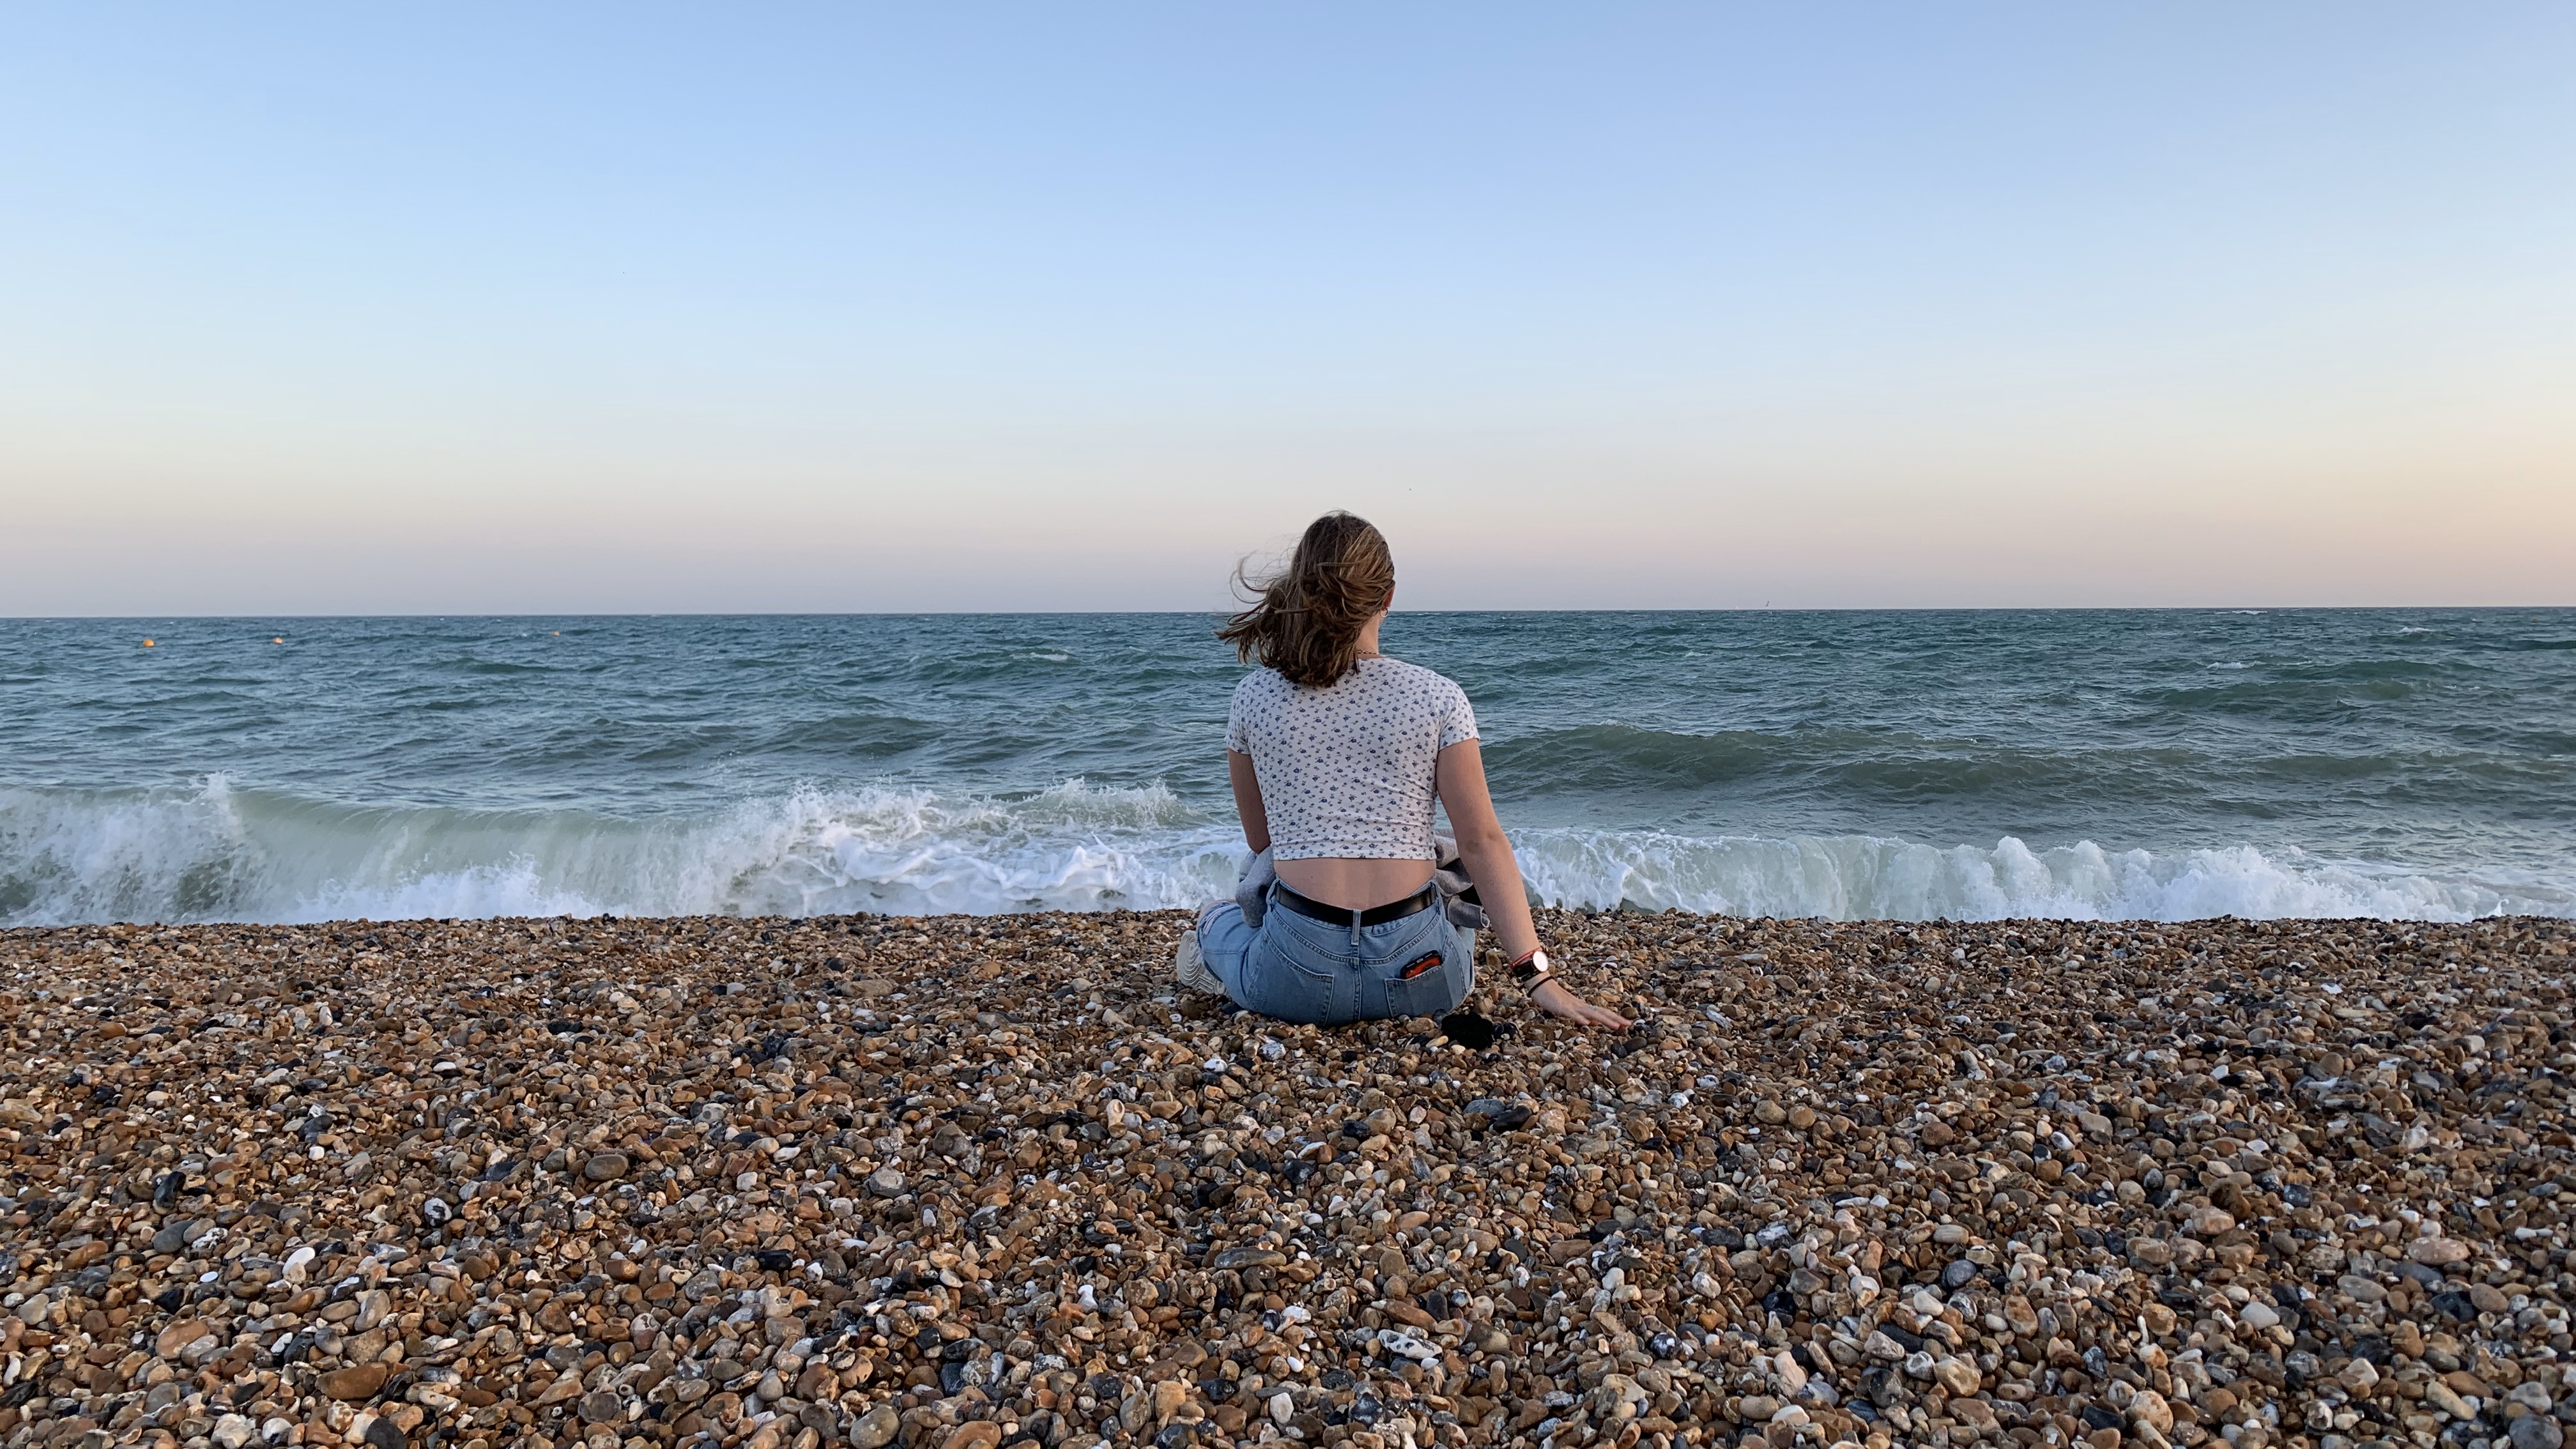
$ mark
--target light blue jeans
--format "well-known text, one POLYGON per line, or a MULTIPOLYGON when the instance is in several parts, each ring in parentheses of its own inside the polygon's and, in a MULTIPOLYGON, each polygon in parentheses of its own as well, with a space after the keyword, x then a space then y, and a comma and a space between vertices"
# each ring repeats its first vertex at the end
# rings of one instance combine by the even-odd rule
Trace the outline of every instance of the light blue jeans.
POLYGON ((1461 1006, 1472 988, 1474 931, 1452 924, 1438 904, 1392 922, 1358 929, 1309 917, 1281 905, 1272 899, 1257 930, 1247 924, 1240 906, 1230 901, 1207 907, 1198 918, 1200 955, 1238 1006, 1273 1018, 1301 1024, 1336 1025, 1362 1020, 1441 1015, 1461 1006))

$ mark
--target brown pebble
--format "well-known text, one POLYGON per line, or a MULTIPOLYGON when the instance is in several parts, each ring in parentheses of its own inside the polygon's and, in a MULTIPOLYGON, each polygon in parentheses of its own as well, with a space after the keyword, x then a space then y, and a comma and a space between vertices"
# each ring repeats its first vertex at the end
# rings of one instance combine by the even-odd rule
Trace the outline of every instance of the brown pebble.
POLYGON ((374 1399, 391 1373, 390 1367, 380 1362, 337 1369, 325 1375, 322 1380, 322 1391, 331 1398, 344 1402, 364 1402, 374 1399))

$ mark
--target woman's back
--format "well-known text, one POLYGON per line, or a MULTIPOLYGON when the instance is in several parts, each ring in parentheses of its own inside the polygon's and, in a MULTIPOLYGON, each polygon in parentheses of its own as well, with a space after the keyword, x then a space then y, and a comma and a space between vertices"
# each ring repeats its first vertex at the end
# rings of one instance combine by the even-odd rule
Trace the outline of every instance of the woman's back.
POLYGON ((1252 758, 1259 780, 1275 860, 1328 858, 1434 860, 1435 769, 1440 750, 1477 736, 1472 709, 1459 686, 1429 669, 1385 657, 1364 657, 1333 685, 1297 686, 1273 669, 1258 669, 1239 682, 1230 713, 1227 748, 1252 758))

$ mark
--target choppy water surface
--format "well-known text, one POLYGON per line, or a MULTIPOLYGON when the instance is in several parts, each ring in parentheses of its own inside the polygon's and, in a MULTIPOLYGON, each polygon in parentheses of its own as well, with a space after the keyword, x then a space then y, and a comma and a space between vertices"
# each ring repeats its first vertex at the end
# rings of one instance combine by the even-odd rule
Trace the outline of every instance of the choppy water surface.
MULTIPOLYGON (((1221 767, 1223 714, 1238 668, 1198 615, 0 621, 0 922, 724 912, 973 911, 1193 904, 1228 887, 1240 847, 1221 767)), ((2576 914, 2576 610, 2469 611, 1409 614, 1390 622, 1389 651, 1457 677, 1476 703, 1493 783, 1534 891, 1551 902, 1846 917, 2576 914)))

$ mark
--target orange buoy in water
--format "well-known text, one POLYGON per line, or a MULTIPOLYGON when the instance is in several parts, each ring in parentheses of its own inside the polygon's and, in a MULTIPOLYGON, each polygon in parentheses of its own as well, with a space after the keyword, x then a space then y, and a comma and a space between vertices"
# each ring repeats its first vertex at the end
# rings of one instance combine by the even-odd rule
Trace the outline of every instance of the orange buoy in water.
POLYGON ((283 641, 282 636, 272 638, 272 643, 278 645, 282 645, 283 641))
POLYGON ((142 641, 142 647, 148 648, 155 647, 155 642, 152 638, 147 638, 142 641))

